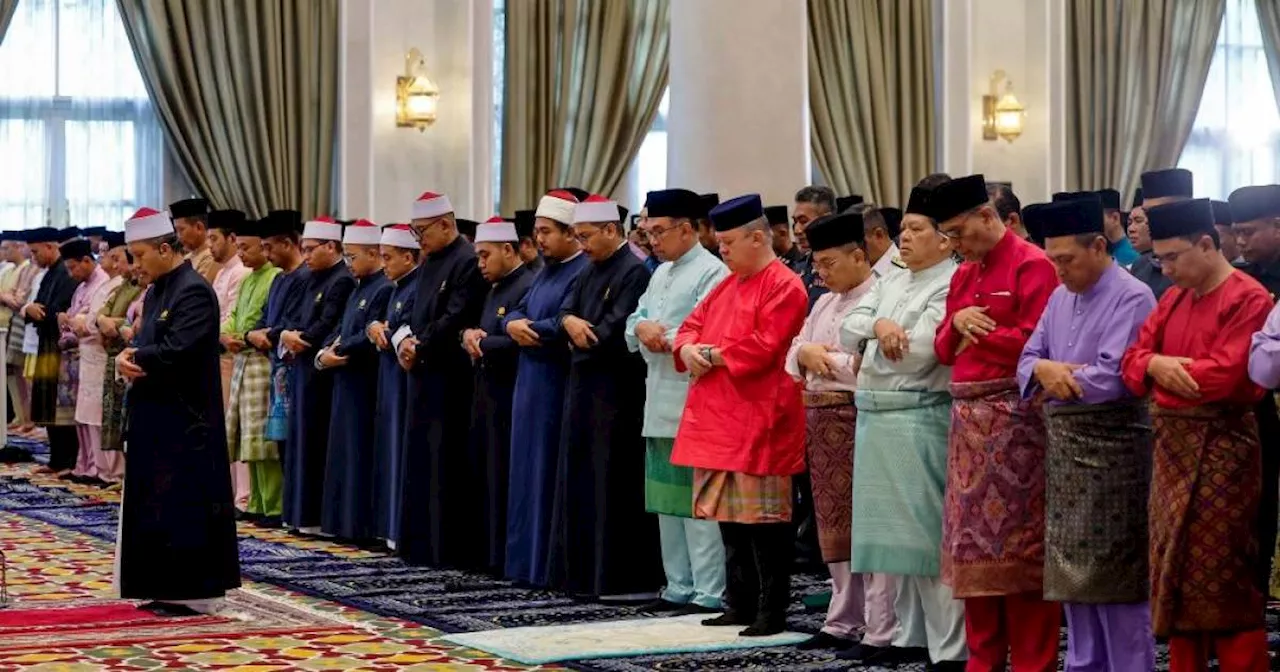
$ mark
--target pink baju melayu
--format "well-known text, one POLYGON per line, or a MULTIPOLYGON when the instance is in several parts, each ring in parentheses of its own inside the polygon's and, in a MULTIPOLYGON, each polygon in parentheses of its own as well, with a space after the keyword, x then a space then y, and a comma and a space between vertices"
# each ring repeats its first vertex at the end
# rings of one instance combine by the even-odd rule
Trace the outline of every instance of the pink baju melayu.
POLYGON ((86 281, 76 289, 67 315, 81 331, 69 327, 63 328, 63 339, 77 339, 80 357, 79 368, 79 385, 77 393, 75 417, 80 448, 74 475, 97 478, 109 482, 119 482, 123 476, 124 458, 122 453, 102 450, 101 432, 105 373, 107 356, 94 317, 100 311, 113 289, 123 282, 123 277, 110 278, 101 267, 97 267, 86 281))

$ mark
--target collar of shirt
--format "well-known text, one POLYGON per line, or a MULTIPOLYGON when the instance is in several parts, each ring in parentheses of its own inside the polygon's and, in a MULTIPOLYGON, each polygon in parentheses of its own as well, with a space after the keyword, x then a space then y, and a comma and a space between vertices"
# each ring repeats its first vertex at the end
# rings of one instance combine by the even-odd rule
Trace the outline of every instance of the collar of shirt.
POLYGON ((957 265, 956 261, 949 256, 944 258, 934 265, 919 271, 909 271, 912 282, 926 282, 941 274, 953 272, 957 265))
POLYGON ((703 255, 710 255, 700 244, 695 243, 688 251, 672 262, 674 266, 683 266, 694 261, 703 255))
POLYGON ((457 235, 454 240, 440 249, 427 255, 429 259, 438 259, 448 255, 460 248, 465 241, 465 238, 460 235, 457 235))
POLYGON ((413 267, 410 271, 393 281, 397 287, 403 286, 406 283, 411 281, 416 277, 421 265, 419 264, 413 267))
POLYGON ((992 265, 998 264, 1005 260, 1011 252, 1015 244, 1015 238, 1017 238, 1012 229, 1006 228, 1006 232, 993 248, 986 253, 980 263, 980 268, 986 268, 992 265))
POLYGON ((1090 301, 1103 291, 1114 281, 1119 270, 1116 264, 1113 262, 1108 264, 1107 268, 1099 277, 1095 283, 1083 292, 1077 295, 1082 299, 1086 301, 1090 301))
POLYGON ((899 255, 899 250, 896 244, 891 243, 890 247, 883 254, 873 265, 872 272, 874 277, 882 277, 892 270, 894 261, 899 255))

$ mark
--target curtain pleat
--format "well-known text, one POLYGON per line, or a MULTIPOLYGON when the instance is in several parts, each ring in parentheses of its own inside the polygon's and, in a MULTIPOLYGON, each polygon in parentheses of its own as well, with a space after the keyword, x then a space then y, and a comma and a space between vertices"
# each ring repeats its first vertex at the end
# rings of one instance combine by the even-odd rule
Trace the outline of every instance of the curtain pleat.
POLYGON ((256 218, 273 209, 298 209, 307 217, 331 212, 338 78, 338 0, 243 0, 233 3, 222 0, 117 0, 144 82, 161 118, 170 147, 194 188, 220 208, 240 208, 256 218))
POLYGON ((533 206, 546 190, 559 186, 579 186, 590 192, 609 195, 619 186, 654 120, 668 81, 669 35, 669 0, 517 0, 506 3, 501 209, 504 213, 533 206))
POLYGON ((0 42, 2 42, 10 22, 16 12, 18 0, 0 0, 0 42))
POLYGON ((1130 194, 1137 186, 1142 172, 1175 166, 1192 128, 1213 57, 1225 7, 1225 0, 1070 0, 1067 10, 1067 189, 1115 188, 1130 194))
POLYGON ((861 193, 870 201, 885 204, 904 204, 912 185, 935 168, 933 27, 933 0, 808 0, 809 55, 809 92, 812 124, 811 141, 816 164, 827 184, 840 193, 861 193))
MULTIPOLYGON (((1277 104, 1280 105, 1280 0, 1257 0, 1256 4, 1262 41, 1268 64, 1273 91, 1277 104)), ((2 32, 2 21, 0 21, 0 32, 2 32)))

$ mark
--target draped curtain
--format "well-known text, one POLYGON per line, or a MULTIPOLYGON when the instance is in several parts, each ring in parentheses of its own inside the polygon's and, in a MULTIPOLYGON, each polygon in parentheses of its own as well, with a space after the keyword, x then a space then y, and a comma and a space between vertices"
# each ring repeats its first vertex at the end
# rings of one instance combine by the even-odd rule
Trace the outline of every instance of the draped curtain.
POLYGON ((0 0, 0 42, 2 42, 9 24, 16 11, 18 0, 0 0))
POLYGON ((331 212, 338 77, 338 0, 117 0, 144 81, 157 108, 173 152, 192 185, 218 208, 239 208, 256 217, 272 209, 291 208, 310 216, 331 212))
POLYGON ((506 212, 533 207, 544 192, 558 186, 579 186, 592 193, 611 194, 622 181, 656 115, 668 80, 669 32, 669 0, 514 0, 506 3, 501 178, 501 211, 506 212))
POLYGON ((1137 186, 1142 172, 1175 166, 1192 128, 1210 67, 1225 7, 1225 0, 1072 0, 1068 3, 1067 32, 1067 189, 1097 189, 1111 187, 1130 194, 1137 186))
POLYGON ((808 0, 809 56, 809 94, 812 123, 811 140, 815 161, 826 182, 839 193, 859 193, 879 204, 903 204, 913 184, 935 169, 933 24, 933 0, 808 0))
MULTIPOLYGON (((1259 0, 1256 4, 1262 41, 1268 64, 1273 92, 1277 105, 1280 106, 1280 0, 1259 0)), ((0 18, 0 35, 3 30, 3 22, 0 18)))

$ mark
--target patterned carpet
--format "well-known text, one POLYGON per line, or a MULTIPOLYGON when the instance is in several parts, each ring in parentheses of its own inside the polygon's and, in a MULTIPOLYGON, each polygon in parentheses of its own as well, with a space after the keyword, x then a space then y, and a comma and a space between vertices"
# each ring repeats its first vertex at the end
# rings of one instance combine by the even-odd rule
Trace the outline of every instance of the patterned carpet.
MULTIPOLYGON (((90 672, 96 670, 234 670, 238 672, 262 672, 278 670, 320 670, 509 671, 536 669, 492 658, 486 654, 436 640, 442 633, 408 621, 386 618, 330 601, 313 598, 265 584, 251 582, 228 597, 227 609, 216 616, 168 619, 163 626, 146 623, 134 627, 60 628, 0 634, 0 669, 51 672, 90 672)), ((93 527, 65 528, 42 521, 40 513, 68 506, 97 509, 103 505, 85 495, 102 493, 76 485, 65 491, 42 486, 52 497, 42 501, 25 485, 0 477, 0 549, 6 557, 10 609, 54 608, 119 603, 112 598, 112 544, 81 533, 93 527), (12 508, 20 504, 32 507, 15 516, 12 508)), ((341 548, 325 557, 373 555, 364 550, 341 548)), ((294 547, 295 556, 283 551, 275 555, 303 558, 314 550, 294 547)), ((0 474, 27 473, 27 467, 5 467, 0 474)), ((254 539, 259 544, 273 547, 269 540, 254 539)), ((56 520, 75 521, 77 517, 69 515, 56 520)), ((302 545, 333 546, 320 541, 302 545)))
MULTIPOLYGON (((350 629, 346 634, 279 637, 255 636, 199 638, 199 644, 85 648, 63 647, 23 655, 55 655, 50 660, 0 658, 0 669, 21 662, 37 665, 26 669, 68 670, 173 668, 259 670, 282 669, 431 669, 486 670, 529 669, 434 639, 444 632, 463 632, 499 628, 643 617, 632 607, 606 605, 521 586, 476 573, 409 566, 385 553, 241 525, 240 550, 244 575, 253 581, 245 592, 305 605, 319 613, 341 615, 350 629), (94 667, 66 667, 65 662, 89 663, 94 667), (37 667, 55 661, 59 667, 37 667)), ((118 495, 33 474, 31 465, 0 465, 0 510, 23 515, 0 514, 0 548, 9 556, 11 593, 22 602, 105 597, 109 592, 118 495)), ((686 670, 775 670, 779 672, 826 672, 850 668, 827 652, 804 652, 789 646, 757 649, 580 661, 569 667, 602 672, 678 672, 686 670)), ((822 615, 804 610, 802 598, 828 589, 819 576, 795 577, 789 627, 811 633, 821 627, 822 615)), ((1267 617, 1273 648, 1277 642, 1277 610, 1267 617)), ((1168 670, 1166 649, 1158 645, 1156 670, 1168 670)), ((897 668, 909 672, 923 671, 923 664, 897 668)))

